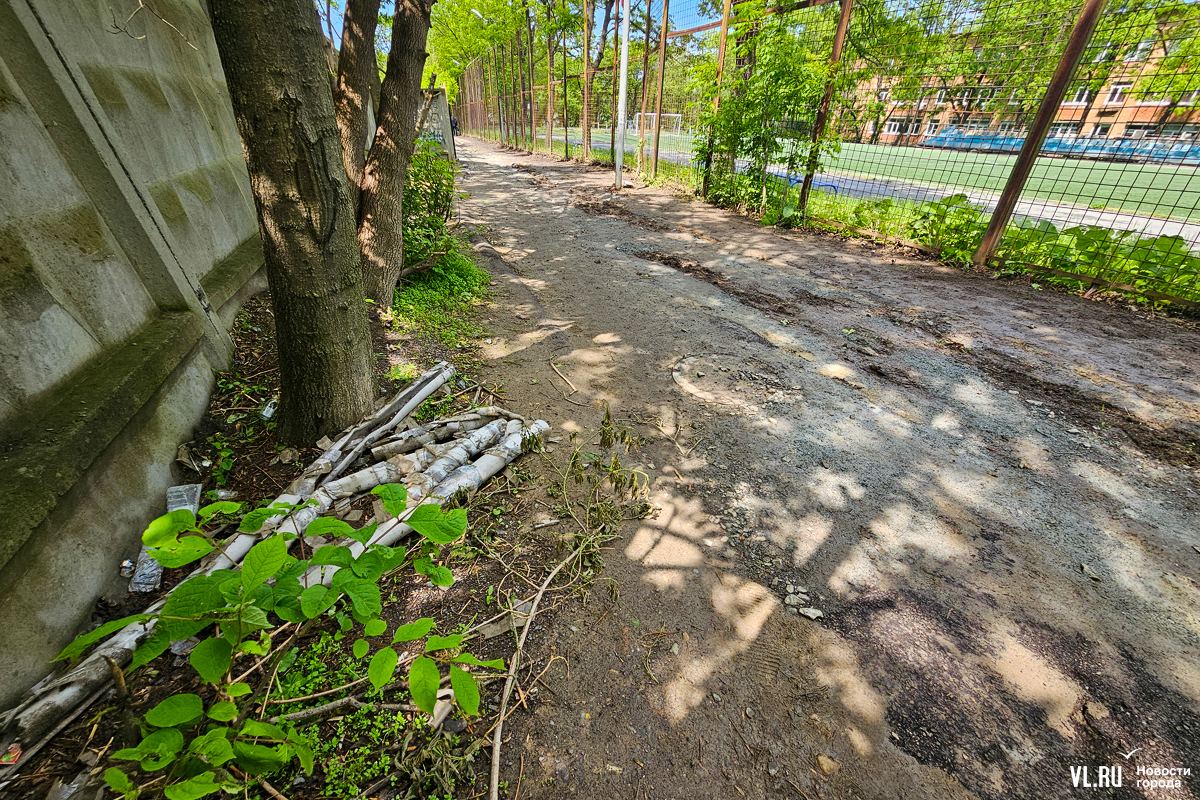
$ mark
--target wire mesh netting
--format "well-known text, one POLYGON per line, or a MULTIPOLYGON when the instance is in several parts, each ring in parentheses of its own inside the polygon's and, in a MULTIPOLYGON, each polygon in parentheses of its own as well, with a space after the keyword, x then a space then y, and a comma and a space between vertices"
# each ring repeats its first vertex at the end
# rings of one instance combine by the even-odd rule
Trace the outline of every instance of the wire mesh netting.
MULTIPOLYGON (((761 1, 667 0, 632 3, 625 162, 651 177, 687 184, 714 202, 746 209, 771 224, 820 223, 916 242, 955 262, 984 262, 1010 270, 1029 267, 1083 287, 1113 287, 1157 299, 1200 300, 1200 5, 1182 0, 1117 0, 1085 24, 1098 0, 852 0, 804 0, 773 7, 761 1), (984 236, 990 221, 997 235, 984 236)), ((547 14, 469 66, 460 83, 458 106, 466 130, 509 144, 585 160, 612 161, 617 125, 619 3, 548 4, 547 14)))

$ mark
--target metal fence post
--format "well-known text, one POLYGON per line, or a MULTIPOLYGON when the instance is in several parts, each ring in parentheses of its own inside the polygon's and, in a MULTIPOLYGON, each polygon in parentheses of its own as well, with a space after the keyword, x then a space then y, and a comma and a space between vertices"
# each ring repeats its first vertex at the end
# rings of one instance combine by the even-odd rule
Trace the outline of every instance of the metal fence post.
POLYGON ((658 69, 655 108, 655 118, 653 134, 653 142, 651 158, 651 180, 656 179, 658 162, 661 127, 661 115, 665 70, 666 45, 667 41, 669 0, 663 0, 663 6, 658 58, 658 69))
POLYGON ((645 117, 647 94, 647 88, 649 56, 649 49, 652 23, 651 10, 652 0, 646 0, 645 34, 643 50, 643 60, 640 91, 639 136, 637 168, 640 175, 645 173, 645 159, 645 117))
POLYGON ((802 218, 807 212, 807 205, 819 160, 819 142, 825 131, 837 79, 836 72, 839 66, 852 11, 853 0, 840 0, 840 13, 830 59, 830 76, 825 88, 825 92, 814 123, 812 146, 797 207, 802 218))
POLYGON ((992 215, 984 235, 972 258, 973 264, 983 266, 998 247, 1021 192, 1032 171, 1052 121, 1056 116, 1084 52, 1099 20, 1105 0, 1087 0, 1072 30, 1066 46, 1033 121, 992 215))
POLYGON ((732 0, 724 0, 720 29, 717 61, 716 92, 713 105, 714 119, 714 126, 710 127, 702 178, 701 195, 707 197, 710 178, 714 145, 715 123, 715 117, 719 109, 726 48, 732 0))

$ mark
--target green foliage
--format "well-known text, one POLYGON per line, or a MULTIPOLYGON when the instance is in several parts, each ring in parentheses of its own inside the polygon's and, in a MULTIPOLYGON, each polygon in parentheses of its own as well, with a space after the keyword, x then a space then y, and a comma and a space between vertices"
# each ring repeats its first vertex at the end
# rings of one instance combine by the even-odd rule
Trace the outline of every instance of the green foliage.
POLYGON ((428 139, 419 139, 416 144, 408 171, 402 212, 405 255, 405 265, 410 266, 420 262, 436 252, 443 252, 452 248, 453 240, 448 231, 447 224, 452 212, 455 196, 455 165, 445 157, 439 144, 428 139))
POLYGON ((694 145, 697 163, 712 163, 709 199, 721 205, 744 207, 766 213, 771 189, 778 183, 771 170, 781 162, 789 175, 802 172, 810 160, 835 149, 832 139, 823 141, 814 147, 811 138, 815 115, 830 75, 827 54, 812 52, 783 15, 766 15, 762 0, 755 0, 739 6, 739 20, 745 19, 747 34, 738 38, 737 56, 753 65, 745 70, 727 71, 718 111, 712 110, 716 81, 716 61, 699 63, 693 70, 693 85, 700 95, 701 126, 707 133, 696 138, 694 145))
MULTIPOLYGON (((159 613, 138 615, 111 622, 76 640, 58 658, 77 658, 91 645, 131 622, 154 623, 154 633, 135 651, 133 670, 162 653, 171 642, 202 635, 188 659, 202 682, 216 687, 209 702, 196 693, 172 693, 144 714, 143 740, 112 755, 115 760, 136 762, 142 772, 164 772, 163 793, 172 800, 190 800, 218 792, 243 793, 246 781, 277 771, 297 760, 311 774, 314 759, 310 742, 287 723, 273 724, 254 717, 266 680, 254 688, 233 678, 238 657, 269 657, 263 676, 279 676, 281 689, 304 689, 308 668, 326 669, 331 644, 339 641, 359 622, 363 636, 352 643, 355 658, 364 658, 373 646, 367 639, 386 633, 379 580, 403 564, 407 550, 370 544, 357 557, 344 545, 330 545, 317 550, 310 561, 290 556, 286 544, 296 536, 277 533, 258 542, 245 555, 240 570, 224 569, 188 578, 171 593, 159 613), (335 618, 340 630, 301 652, 294 644, 272 650, 272 633, 283 621, 299 625, 294 641, 321 616, 335 618), (328 585, 303 586, 306 573, 312 567, 338 568, 328 585), (303 665, 289 677, 288 671, 303 658, 303 665)), ((479 691, 475 678, 460 665, 503 667, 462 652, 463 636, 431 636, 409 673, 410 691, 418 707, 431 712, 444 665, 449 669, 459 706, 468 714, 478 713, 479 691)), ((196 518, 190 511, 175 511, 153 521, 142 536, 150 556, 167 566, 184 566, 223 546, 206 531, 221 517, 236 514, 241 507, 229 502, 207 505, 196 518)), ((455 543, 467 530, 464 510, 443 511, 432 503, 409 510, 403 486, 381 486, 374 491, 394 515, 409 514, 414 529, 425 541, 413 566, 440 586, 454 583, 451 571, 432 562, 442 545, 455 543)), ((377 646, 365 670, 376 691, 391 683, 401 656, 392 646, 377 646)), ((309 525, 309 531, 368 543, 375 524, 357 530, 334 518, 320 518, 309 525)), ((115 768, 104 773, 107 784, 128 799, 137 797, 140 789, 129 773, 115 768)), ((399 627, 394 642, 412 641, 428 635, 435 625, 430 618, 399 627)), ((261 528, 266 515, 293 510, 278 506, 244 518, 242 528, 261 528)))
POLYGON ((912 232, 916 240, 933 248, 944 261, 960 264, 969 264, 987 226, 989 216, 970 204, 966 194, 955 194, 937 201, 931 201, 921 204, 917 210, 917 215, 911 224, 912 232))
POLYGON ((394 308, 395 326, 398 330, 436 341, 448 347, 461 348, 480 333, 480 329, 469 317, 467 311, 487 296, 487 289, 490 278, 488 273, 476 267, 462 251, 462 245, 456 242, 453 248, 442 257, 433 268, 409 276, 397 291, 394 308))

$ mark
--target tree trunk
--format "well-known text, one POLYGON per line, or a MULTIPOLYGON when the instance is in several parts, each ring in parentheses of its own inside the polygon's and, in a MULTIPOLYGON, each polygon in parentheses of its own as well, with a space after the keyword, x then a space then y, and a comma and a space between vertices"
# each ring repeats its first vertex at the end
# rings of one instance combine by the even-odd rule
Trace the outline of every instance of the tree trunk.
POLYGON ((371 348, 354 232, 354 214, 342 161, 329 78, 325 68, 318 12, 311 0, 209 0, 213 28, 245 152, 263 240, 265 266, 272 298, 281 375, 281 408, 278 432, 280 441, 307 446, 322 435, 339 432, 369 411, 372 403, 371 348))
POLYGON ((342 159, 349 179, 352 204, 357 208, 366 154, 366 139, 368 132, 367 105, 369 101, 373 72, 377 70, 375 55, 375 34, 381 0, 347 0, 343 22, 342 38, 333 93, 335 112, 341 140, 342 159))
POLYGON ((396 4, 391 43, 382 89, 376 136, 365 163, 359 214, 359 246, 362 256, 362 274, 366 295, 382 308, 391 308, 398 277, 403 267, 402 203, 408 170, 416 139, 416 119, 421 100, 421 82, 432 3, 425 0, 398 0, 396 4))

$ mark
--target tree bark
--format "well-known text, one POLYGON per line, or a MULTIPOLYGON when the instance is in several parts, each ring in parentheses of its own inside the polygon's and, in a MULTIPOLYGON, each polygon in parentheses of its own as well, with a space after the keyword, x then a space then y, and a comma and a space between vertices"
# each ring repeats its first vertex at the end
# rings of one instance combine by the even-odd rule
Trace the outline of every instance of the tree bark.
POLYGON ((373 75, 377 68, 375 53, 375 36, 381 0, 346 0, 341 45, 333 94, 336 118, 340 134, 342 158, 349 181, 352 204, 357 208, 366 155, 366 140, 368 132, 367 107, 373 75))
POLYGON ((433 0, 398 0, 395 8, 391 44, 382 89, 376 136, 365 163, 359 210, 359 247, 361 252, 363 281, 367 296, 384 309, 391 307, 399 274, 403 268, 402 203, 409 165, 416 140, 416 119, 421 99, 421 80, 433 0))
POLYGON ((317 8, 310 0, 209 0, 213 28, 245 152, 263 240, 265 266, 272 299, 281 374, 281 408, 277 433, 281 441, 308 446, 321 435, 336 433, 369 412, 373 400, 370 343, 355 236, 355 219, 342 160, 317 8))

